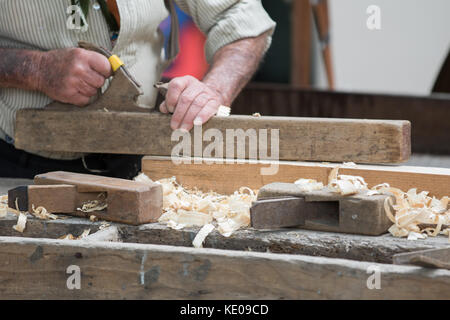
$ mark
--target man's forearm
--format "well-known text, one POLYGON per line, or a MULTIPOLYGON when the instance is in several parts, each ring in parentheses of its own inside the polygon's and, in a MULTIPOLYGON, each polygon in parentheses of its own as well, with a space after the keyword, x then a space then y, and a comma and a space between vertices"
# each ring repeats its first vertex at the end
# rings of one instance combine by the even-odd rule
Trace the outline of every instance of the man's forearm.
POLYGON ((30 90, 36 90, 39 84, 37 78, 38 71, 40 64, 41 52, 39 51, 12 49, 6 49, 0 48, 0 87, 15 88, 30 90))
POLYGON ((216 52, 211 68, 205 76, 203 82, 218 92, 222 95, 224 105, 230 105, 242 89, 248 82, 256 71, 263 56, 269 31, 257 37, 242 39, 227 45, 216 52))

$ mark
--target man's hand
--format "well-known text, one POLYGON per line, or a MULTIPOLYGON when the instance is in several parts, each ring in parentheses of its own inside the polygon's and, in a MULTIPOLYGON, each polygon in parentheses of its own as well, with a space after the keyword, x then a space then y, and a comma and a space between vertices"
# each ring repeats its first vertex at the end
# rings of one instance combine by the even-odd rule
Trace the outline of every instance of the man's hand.
POLYGON ((178 129, 190 131, 194 124, 199 125, 204 123, 215 115, 220 105, 223 104, 223 97, 213 88, 191 76, 185 76, 183 77, 175 78, 169 82, 169 88, 165 99, 160 106, 160 111, 164 113, 173 113, 171 121, 171 128, 174 130, 178 129))
POLYGON ((202 82, 190 76, 175 78, 169 82, 169 86, 165 101, 159 107, 161 112, 166 113, 170 112, 173 113, 171 124, 172 129, 177 129, 190 130, 195 125, 204 123, 215 115, 220 105, 229 106, 250 79, 256 70, 262 58, 270 31, 269 31, 257 37, 238 40, 223 47, 216 52, 214 56, 212 65, 202 82))
POLYGON ((102 87, 106 79, 112 75, 112 71, 111 66, 107 58, 100 54, 92 51, 78 48, 63 49, 54 50, 42 53, 36 78, 37 84, 36 89, 44 93, 54 100, 80 106, 84 106, 88 104, 92 96, 96 95, 98 89, 102 87))

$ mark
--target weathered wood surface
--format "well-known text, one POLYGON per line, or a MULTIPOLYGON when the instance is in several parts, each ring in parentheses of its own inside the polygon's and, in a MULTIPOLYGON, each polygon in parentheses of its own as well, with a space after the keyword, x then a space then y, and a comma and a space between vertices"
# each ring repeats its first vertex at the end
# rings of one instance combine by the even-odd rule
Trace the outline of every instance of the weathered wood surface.
MULTIPOLYGON (((260 158, 271 156, 271 129, 279 129, 279 160, 352 161, 360 163, 397 163, 406 161, 410 156, 410 123, 406 121, 306 118, 280 117, 257 117, 232 115, 228 117, 215 117, 203 126, 203 133, 210 128, 218 129, 222 134, 224 141, 222 148, 224 157, 236 158, 238 143, 233 143, 229 150, 234 150, 233 155, 226 151, 226 131, 241 129, 245 131, 253 129, 257 138, 260 129, 268 129, 267 146, 267 154, 259 144, 246 142, 246 149, 259 149, 262 154, 255 153, 260 158)), ((24 109, 17 112, 15 131, 15 145, 18 149, 49 151, 136 154, 166 156, 172 155, 173 148, 182 140, 179 135, 175 142, 170 140, 173 132, 170 126, 170 116, 156 112, 146 113, 92 111, 61 111, 24 109)), ((204 143, 200 151, 212 142, 204 143)), ((192 150, 194 150, 194 142, 192 137, 192 150)), ((244 156, 249 157, 248 151, 244 156)), ((191 155, 197 155, 192 151, 191 155)))
POLYGON ((120 243, 0 237, 0 291, 3 299, 234 299, 446 299, 450 299, 450 271, 441 269, 433 270, 417 267, 388 265, 317 257, 223 250, 186 248, 169 246, 120 243), (68 290, 67 285, 68 279, 67 268, 74 265, 80 268, 81 289, 68 290), (374 270, 380 271, 381 289, 368 289, 367 283, 374 270))
MULTIPOLYGON (((227 238, 215 231, 208 235, 204 243, 204 247, 209 248, 248 251, 297 254, 383 263, 392 263, 392 258, 394 254, 437 248, 444 248, 449 245, 448 238, 443 236, 417 241, 395 238, 388 234, 380 236, 366 236, 285 228, 280 230, 264 231, 259 231, 252 229, 246 229, 237 231, 227 238)), ((22 235, 11 227, 16 224, 17 216, 10 214, 6 218, 0 219, 0 236, 28 237, 33 238, 50 238, 57 239, 70 233, 75 236, 79 236, 85 229, 90 229, 91 234, 98 232, 101 223, 72 217, 62 220, 47 221, 29 217, 25 231, 22 235)), ((192 242, 200 228, 196 227, 174 230, 160 223, 145 224, 140 227, 113 223, 119 230, 120 240, 127 243, 134 243, 157 244, 192 247, 192 242)))
POLYGON ((416 251, 417 252, 403 253, 394 255, 393 260, 394 264, 407 264, 427 267, 436 268, 444 268, 450 270, 450 244, 445 248, 435 249, 416 251))
MULTIPOLYGON (((142 169, 151 179, 156 180, 176 176, 178 182, 188 187, 195 187, 205 191, 212 190, 227 194, 231 193, 243 186, 258 189, 267 184, 275 182, 286 182, 291 183, 300 178, 310 178, 327 184, 329 174, 333 168, 340 164, 304 162, 297 162, 245 161, 241 163, 229 162, 207 164, 203 160, 196 164, 194 159, 189 163, 174 164, 169 157, 144 157, 142 163, 142 169), (278 168, 276 174, 270 175, 261 175, 261 168, 278 168)), ((383 183, 388 183, 392 186, 401 189, 405 192, 411 188, 416 188, 420 191, 425 190, 437 197, 450 196, 450 169, 406 166, 381 166, 359 165, 355 167, 344 166, 339 170, 340 174, 362 176, 370 187, 383 183)))
POLYGON ((342 92, 307 89, 302 89, 296 86, 269 83, 252 83, 246 87, 233 103, 232 109, 234 114, 252 114, 256 112, 266 116, 320 117, 333 118, 395 119, 408 120, 412 123, 412 153, 450 154, 450 145, 448 141, 450 109, 450 94, 434 94, 430 96, 412 96, 385 94, 342 92))

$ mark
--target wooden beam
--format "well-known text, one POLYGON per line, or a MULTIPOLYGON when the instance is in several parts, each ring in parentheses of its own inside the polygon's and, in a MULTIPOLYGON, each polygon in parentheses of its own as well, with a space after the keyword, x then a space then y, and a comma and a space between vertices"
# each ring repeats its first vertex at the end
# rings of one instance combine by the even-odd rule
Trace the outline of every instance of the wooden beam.
POLYGON ((412 153, 450 154, 450 145, 448 141, 450 105, 450 95, 445 94, 426 96, 414 96, 344 92, 338 92, 300 89, 294 86, 276 84, 250 83, 233 103, 233 114, 251 114, 258 112, 262 115, 271 116, 314 117, 341 118, 386 119, 409 120, 412 125, 412 153))
MULTIPOLYGON (((254 189, 258 189, 267 184, 274 182, 293 182, 300 178, 314 179, 325 184, 332 169, 340 164, 329 164, 305 162, 244 161, 240 164, 232 161, 225 162, 221 164, 213 163, 218 160, 210 159, 210 165, 199 159, 193 159, 177 165, 168 157, 144 157, 142 161, 142 169, 151 179, 156 180, 176 176, 178 182, 188 187, 196 187, 204 191, 212 190, 222 193, 229 194, 244 186, 254 189), (271 168, 278 171, 272 175, 262 175, 261 170, 266 169, 271 168)), ((432 196, 441 197, 450 195, 450 169, 406 166, 382 166, 358 165, 354 167, 345 166, 340 170, 341 174, 362 176, 370 187, 382 183, 388 183, 392 186, 406 191, 412 188, 429 191, 432 196)))
POLYGON ((132 244, 120 243, 0 237, 0 291, 3 299, 35 299, 44 297, 50 299, 276 299, 450 299, 450 270, 431 270, 418 267, 388 265, 309 256, 189 248, 143 244, 132 244), (69 266, 79 267, 81 286, 79 290, 66 287, 74 271, 67 271, 69 266), (381 290, 368 289, 367 282, 374 269, 381 275, 381 290))
MULTIPOLYGON (((236 231, 229 237, 225 237, 216 231, 210 233, 203 244, 204 247, 218 249, 307 255, 391 264, 393 256, 396 254, 431 249, 448 247, 448 238, 443 236, 432 237, 419 241, 411 241, 404 238, 395 238, 389 234, 381 236, 367 236, 347 234, 340 234, 292 228, 288 228, 270 231, 260 231, 249 228, 236 231)), ((70 233, 75 236, 81 235, 84 230, 90 229, 92 234, 83 240, 88 239, 98 240, 101 234, 101 240, 109 240, 103 230, 97 231, 101 225, 100 222, 93 222, 87 219, 68 217, 63 220, 42 220, 32 217, 28 218, 26 228, 22 234, 12 228, 17 222, 17 215, 10 214, 5 218, 0 220, 0 235, 9 237, 46 238, 57 239, 70 233)), ((161 223, 155 223, 139 226, 112 223, 108 230, 118 229, 118 242, 152 244, 192 247, 192 242, 201 227, 191 227, 175 230, 161 223)))
MULTIPOLYGON (((362 163, 396 163, 406 161, 410 155, 410 123, 406 121, 372 120, 275 117, 228 116, 230 117, 215 117, 202 127, 203 133, 210 129, 218 129, 224 142, 222 148, 224 157, 233 158, 237 155, 237 144, 234 138, 226 139, 228 132, 243 137, 243 131, 240 135, 237 130, 252 131, 255 135, 267 133, 267 157, 273 155, 271 147, 276 145, 271 142, 276 132, 279 132, 279 160, 351 161, 362 163), (231 142, 232 155, 227 152, 227 144, 231 142)), ((167 156, 171 155, 174 147, 182 140, 179 135, 175 141, 170 141, 173 132, 170 126, 170 116, 158 113, 107 112, 101 111, 59 111, 26 109, 17 111, 15 133, 15 147, 31 151, 50 151, 135 154, 167 156)), ((256 141, 252 144, 244 138, 246 149, 260 150, 259 158, 264 158, 264 151, 256 141)), ((199 155, 210 142, 202 144, 199 155)), ((197 143, 193 143, 194 139, 188 139, 192 141, 192 151, 197 143)), ((197 155, 193 150, 191 155, 197 155)), ((250 157, 247 151, 245 157, 250 157)))

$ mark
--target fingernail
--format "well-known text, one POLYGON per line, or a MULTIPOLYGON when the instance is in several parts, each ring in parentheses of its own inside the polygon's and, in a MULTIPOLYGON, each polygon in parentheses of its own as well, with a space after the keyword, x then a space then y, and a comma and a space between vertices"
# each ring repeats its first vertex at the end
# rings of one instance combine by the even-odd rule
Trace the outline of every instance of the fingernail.
POLYGON ((172 122, 171 123, 171 127, 174 131, 175 130, 178 128, 179 124, 179 122, 174 121, 172 122))
POLYGON ((201 118, 195 118, 194 123, 193 121, 194 126, 200 126, 204 123, 203 122, 201 118))
POLYGON ((183 130, 184 133, 184 131, 189 132, 189 128, 190 129, 188 125, 182 125, 180 129, 181 130, 183 130))

